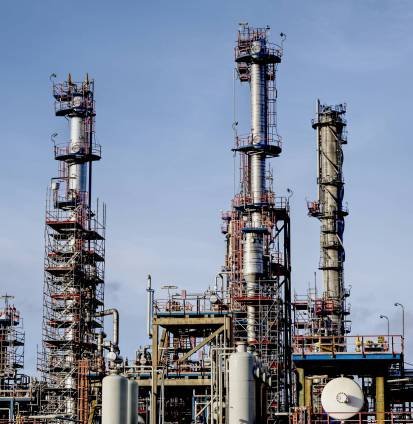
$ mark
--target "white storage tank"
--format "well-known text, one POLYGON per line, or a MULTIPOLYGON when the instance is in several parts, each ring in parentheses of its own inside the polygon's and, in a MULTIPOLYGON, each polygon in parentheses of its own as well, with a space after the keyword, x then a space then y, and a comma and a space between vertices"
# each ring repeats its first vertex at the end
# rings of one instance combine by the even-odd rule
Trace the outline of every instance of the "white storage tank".
POLYGON ((138 420, 137 407, 138 387, 137 384, 134 380, 128 380, 128 388, 127 411, 127 424, 137 424, 138 420))
POLYGON ((229 420, 229 424, 256 424, 256 391, 254 374, 255 360, 252 354, 246 350, 245 344, 238 344, 236 351, 229 358, 229 420))
POLYGON ((126 377, 115 375, 110 375, 103 378, 102 389, 102 424, 123 424, 127 423, 128 390, 128 381, 126 377))
MULTIPOLYGON (((352 379, 345 377, 339 377, 331 380, 326 384, 321 394, 321 402, 324 410, 332 419, 342 421, 348 420, 354 417, 363 407, 365 401, 363 392, 360 386, 352 379)), ((359 421, 359 418, 358 418, 353 421, 359 421)))

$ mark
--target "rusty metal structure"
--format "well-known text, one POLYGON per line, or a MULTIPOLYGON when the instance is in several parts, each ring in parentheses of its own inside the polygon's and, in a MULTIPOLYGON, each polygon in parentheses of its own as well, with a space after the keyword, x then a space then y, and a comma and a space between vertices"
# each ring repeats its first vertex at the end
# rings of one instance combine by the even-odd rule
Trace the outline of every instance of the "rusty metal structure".
POLYGON ((23 328, 23 320, 19 312, 14 305, 9 302, 14 297, 6 294, 0 297, 4 301, 4 305, 0 309, 0 422, 13 422, 21 417, 21 414, 29 412, 29 407, 33 398, 31 381, 29 376, 23 374, 24 358, 25 334, 23 328))
POLYGON ((311 125, 317 131, 317 181, 319 193, 318 201, 308 202, 308 214, 320 220, 320 245, 321 255, 319 268, 323 277, 323 289, 319 294, 316 285, 303 296, 296 296, 292 304, 294 313, 293 326, 293 352, 292 357, 296 375, 295 396, 296 407, 291 409, 290 422, 296 424, 310 424, 324 422, 375 423, 380 424, 413 422, 413 397, 412 372, 404 367, 404 336, 391 334, 379 335, 347 335, 350 331, 349 310, 345 302, 350 293, 344 286, 344 217, 349 213, 343 202, 344 190, 342 145, 347 144, 345 112, 345 105, 323 105, 318 100, 316 116, 311 125))
POLYGON ((150 275, 147 280, 147 332, 149 343, 139 346, 133 359, 121 358, 119 343, 119 310, 104 308, 106 206, 92 203, 93 164, 101 159, 101 148, 95 139, 95 118, 94 81, 88 78, 76 83, 69 75, 66 81, 53 83, 55 115, 66 119, 70 129, 69 141, 58 144, 53 134, 54 156, 58 163, 58 175, 51 180, 46 203, 42 346, 38 359, 41 381, 23 375, 24 336, 20 314, 10 302, 11 296, 3 296, 4 307, 0 309, 0 424, 296 424, 353 423, 396 424, 413 423, 413 371, 405 368, 404 306, 396 302, 403 310, 403 334, 351 335, 347 299, 350 294, 344 283, 344 220, 348 213, 344 200, 343 147, 347 142, 346 105, 317 104, 316 116, 311 123, 316 132, 318 200, 307 202, 309 216, 317 218, 320 224, 320 273, 322 277, 322 290, 315 285, 303 296, 291 297, 291 262, 290 189, 284 197, 273 183, 274 175, 269 159, 279 160, 283 146, 277 127, 277 72, 283 56, 283 33, 279 46, 270 42, 269 29, 240 24, 235 47, 235 78, 238 85, 249 90, 250 121, 244 135, 235 121, 233 151, 237 163, 235 171, 238 183, 229 211, 222 213, 222 232, 225 237, 225 262, 213 281, 202 290, 179 289, 175 284, 163 284, 155 290, 150 275), (111 341, 104 332, 104 316, 113 320, 111 341))
POLYGON ((227 241, 225 271, 228 277, 229 299, 233 320, 234 341, 245 341, 260 359, 270 382, 266 395, 266 412, 267 422, 277 422, 280 413, 288 411, 291 401, 290 327, 291 268, 290 259, 290 219, 288 198, 277 196, 272 185, 273 176, 266 160, 279 156, 282 150, 281 139, 277 131, 276 100, 276 71, 282 57, 282 47, 269 43, 268 28, 255 28, 241 24, 235 50, 236 75, 240 82, 249 86, 251 95, 251 131, 244 136, 236 133, 234 151, 239 157, 240 182, 239 191, 234 197, 231 210, 223 215, 224 223, 223 231, 227 241))
POLYGON ((54 143, 54 155, 59 164, 59 175, 52 180, 47 196, 45 242, 45 274, 43 312, 43 349, 39 358, 39 369, 42 373, 44 385, 41 413, 51 423, 71 422, 88 423, 90 404, 98 399, 98 394, 94 389, 90 375, 99 373, 99 362, 103 361, 98 350, 98 335, 103 326, 103 317, 99 313, 103 311, 104 301, 105 215, 105 205, 92 208, 92 163, 101 159, 101 146, 95 142, 95 115, 94 82, 87 77, 81 82, 73 82, 70 75, 66 81, 52 84, 56 116, 66 118, 70 128, 70 140, 61 144, 54 143))

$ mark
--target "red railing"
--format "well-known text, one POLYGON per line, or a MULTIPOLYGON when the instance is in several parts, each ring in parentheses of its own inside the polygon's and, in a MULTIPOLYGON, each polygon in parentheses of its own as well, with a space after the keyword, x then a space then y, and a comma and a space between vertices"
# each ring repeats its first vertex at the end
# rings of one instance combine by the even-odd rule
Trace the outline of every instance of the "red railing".
POLYGON ((400 335, 372 335, 350 336, 335 336, 296 336, 293 340, 293 353, 305 355, 308 354, 333 354, 337 353, 344 354, 359 354, 366 355, 384 353, 392 354, 394 355, 403 353, 403 337, 400 335))

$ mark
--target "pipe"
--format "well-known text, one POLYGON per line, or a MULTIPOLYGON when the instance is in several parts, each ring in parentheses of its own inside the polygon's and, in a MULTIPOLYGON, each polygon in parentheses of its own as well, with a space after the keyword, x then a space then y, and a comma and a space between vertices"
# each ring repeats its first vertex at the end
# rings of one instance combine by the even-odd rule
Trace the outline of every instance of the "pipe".
POLYGON ((303 368, 298 368, 296 369, 297 381, 298 404, 299 407, 304 407, 305 405, 305 373, 303 368))
POLYGON ((104 373, 104 356, 103 352, 104 348, 104 340, 105 334, 102 332, 101 331, 98 335, 97 345, 98 359, 98 371, 102 373, 103 371, 104 373))
MULTIPOLYGON (((86 163, 73 163, 69 165, 69 194, 75 197, 82 192, 86 192, 87 168, 86 163)), ((84 118, 79 116, 71 116, 70 119, 70 153, 84 152, 86 146, 85 141, 85 127, 84 118)), ((81 101, 81 97, 74 97, 74 104, 76 105, 81 101)))
POLYGON ((154 290, 151 285, 151 275, 148 275, 147 280, 147 290, 146 288, 147 294, 147 333, 149 338, 152 338, 152 331, 153 309, 153 304, 154 290))
POLYGON ((100 317, 112 315, 113 319, 113 333, 112 342, 115 347, 119 350, 119 313, 117 309, 113 308, 98 312, 97 312, 95 316, 100 317))
POLYGON ((411 378, 402 378, 400 379, 393 379, 387 380, 387 383, 393 383, 406 382, 410 382, 411 380, 411 378))
MULTIPOLYGON (((262 228, 262 212, 258 209, 252 212, 248 226, 250 227, 251 231, 246 233, 244 241, 244 258, 243 271, 246 283, 246 291, 247 297, 252 297, 257 296, 259 287, 259 278, 263 273, 263 256, 264 252, 262 228)), ((268 117, 267 104, 267 71, 265 63, 253 62, 251 65, 251 77, 250 81, 251 95, 251 122, 252 144, 256 145, 263 144, 267 144, 268 117)), ((253 204, 258 206, 262 203, 265 190, 265 178, 266 158, 264 153, 255 153, 250 156, 250 192, 253 204)), ((256 331, 257 314, 255 305, 247 305, 247 338, 249 343, 255 343, 257 338, 256 331)), ((265 40, 253 41, 251 50, 258 56, 265 47, 265 40)))
POLYGON ((376 420, 377 424, 384 424, 385 420, 385 396, 384 392, 385 390, 384 377, 382 376, 378 376, 375 378, 376 386, 376 420))
POLYGON ((304 388, 305 392, 304 396, 305 402, 305 406, 310 409, 312 408, 312 379, 305 377, 304 379, 304 383, 305 387, 304 388))

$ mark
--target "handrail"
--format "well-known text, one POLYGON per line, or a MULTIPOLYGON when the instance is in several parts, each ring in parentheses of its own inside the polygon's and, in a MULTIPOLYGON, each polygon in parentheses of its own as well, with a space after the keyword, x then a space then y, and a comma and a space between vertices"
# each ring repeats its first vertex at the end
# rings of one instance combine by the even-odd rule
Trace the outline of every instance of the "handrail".
POLYGON ((403 353, 404 349, 403 337, 400 335, 355 335, 351 336, 343 335, 319 336, 314 336, 298 335, 293 337, 293 353, 298 353, 302 355, 311 354, 321 354, 332 353, 349 354, 356 353, 365 355, 385 353, 394 355, 403 353))

